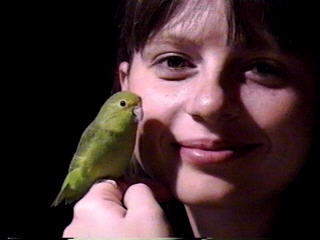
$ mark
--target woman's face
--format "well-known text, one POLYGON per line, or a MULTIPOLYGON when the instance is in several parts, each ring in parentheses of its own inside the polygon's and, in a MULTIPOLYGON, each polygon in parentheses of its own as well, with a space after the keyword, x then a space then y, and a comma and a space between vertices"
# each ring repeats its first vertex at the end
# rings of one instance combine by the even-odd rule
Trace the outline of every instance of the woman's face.
POLYGON ((235 204, 272 197, 286 186, 296 175, 305 160, 309 149, 312 127, 312 96, 314 79, 304 61, 280 51, 270 36, 264 32, 260 31, 262 41, 251 47, 227 44, 227 25, 223 1, 216 1, 214 8, 198 7, 194 9, 192 19, 183 22, 171 21, 155 37, 150 40, 142 51, 135 54, 129 70, 129 63, 123 62, 119 68, 122 90, 129 90, 140 95, 143 100, 144 118, 140 125, 135 154, 147 173, 166 184, 181 201, 188 204, 235 204))

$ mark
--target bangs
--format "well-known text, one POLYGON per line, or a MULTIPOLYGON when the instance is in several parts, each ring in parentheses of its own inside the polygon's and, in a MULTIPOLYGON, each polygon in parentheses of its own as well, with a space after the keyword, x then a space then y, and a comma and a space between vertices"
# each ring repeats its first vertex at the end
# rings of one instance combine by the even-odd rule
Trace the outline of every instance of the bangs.
POLYGON ((229 41, 232 42, 241 43, 250 46, 257 43, 267 41, 267 36, 271 36, 276 42, 280 49, 296 55, 310 55, 316 47, 318 41, 315 36, 315 29, 318 29, 316 17, 318 13, 316 13, 314 5, 307 3, 301 4, 301 1, 293 0, 231 0, 230 6, 231 5, 229 17, 229 41), (261 34, 261 31, 265 31, 265 34, 261 34), (260 37, 264 35, 264 39, 260 37))
POLYGON ((125 12, 119 14, 122 21, 119 26, 120 30, 119 35, 117 60, 118 64, 123 61, 131 62, 134 53, 143 49, 149 39, 154 36, 165 27, 171 27, 178 23, 185 28, 193 30, 194 24, 204 11, 195 11, 201 7, 205 10, 204 14, 215 14, 215 8, 216 4, 224 4, 225 15, 228 26, 228 45, 235 45, 240 44, 249 47, 267 46, 270 41, 275 42, 281 50, 300 57, 311 57, 319 63, 319 37, 316 30, 319 29, 318 22, 318 9, 315 2, 306 0, 306 3, 301 4, 301 0, 191 0, 126 0, 123 9, 125 12))
POLYGON ((125 61, 131 62, 134 51, 138 51, 144 47, 148 39, 159 31, 165 24, 168 20, 174 17, 179 7, 184 1, 180 0, 134 0, 130 1, 126 1, 125 12, 120 16, 123 20, 120 24, 119 49, 118 58, 118 62, 125 61))

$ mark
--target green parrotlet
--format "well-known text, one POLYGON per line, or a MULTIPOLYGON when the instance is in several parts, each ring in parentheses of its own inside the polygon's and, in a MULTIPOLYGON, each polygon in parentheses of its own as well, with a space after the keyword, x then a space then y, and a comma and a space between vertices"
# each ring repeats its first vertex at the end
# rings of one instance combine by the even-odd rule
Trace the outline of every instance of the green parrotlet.
POLYGON ((99 180, 107 178, 114 179, 123 176, 130 165, 135 143, 137 126, 142 117, 142 105, 141 98, 137 95, 131 92, 126 91, 122 91, 114 94, 108 98, 101 108, 94 120, 90 123, 82 134, 75 153, 70 163, 68 173, 64 180, 60 191, 51 206, 56 206, 64 201, 66 205, 80 199, 89 189, 93 184, 99 180))

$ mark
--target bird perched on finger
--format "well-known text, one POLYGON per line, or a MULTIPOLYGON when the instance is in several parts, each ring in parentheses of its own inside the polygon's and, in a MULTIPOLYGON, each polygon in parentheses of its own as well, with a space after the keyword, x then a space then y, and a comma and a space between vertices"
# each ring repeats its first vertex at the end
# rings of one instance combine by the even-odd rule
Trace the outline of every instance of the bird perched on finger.
POLYGON ((104 178, 109 178, 114 179, 123 176, 130 165, 135 143, 137 127, 138 123, 142 118, 143 113, 142 108, 142 102, 140 96, 128 91, 121 91, 110 96, 102 106, 94 120, 89 124, 82 134, 76 150, 70 163, 67 175, 64 180, 60 191, 51 206, 56 206, 63 202, 67 204, 80 199, 89 189, 95 182, 104 178))

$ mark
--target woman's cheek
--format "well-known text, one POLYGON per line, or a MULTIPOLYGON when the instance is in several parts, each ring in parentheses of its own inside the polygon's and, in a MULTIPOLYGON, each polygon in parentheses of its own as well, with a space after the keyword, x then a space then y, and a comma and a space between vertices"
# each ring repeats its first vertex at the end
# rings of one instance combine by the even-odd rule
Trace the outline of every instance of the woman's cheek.
MULTIPOLYGON (((268 142, 268 153, 265 160, 262 165, 267 169, 272 169, 274 177, 279 173, 279 180, 290 181, 292 177, 296 175, 307 156, 311 144, 312 126, 313 122, 312 111, 312 106, 298 91, 293 88, 275 89, 257 89, 252 93, 244 94, 242 98, 247 111, 250 117, 256 125, 265 136, 268 142), (287 171, 287 179, 283 179, 282 172, 287 171)), ((267 174, 267 170, 264 174, 267 174)))
POLYGON ((257 88, 252 94, 243 92, 243 101, 250 116, 258 126, 266 131, 279 131, 279 135, 286 133, 287 130, 292 131, 301 131, 302 136, 306 132, 310 130, 310 124, 312 124, 312 107, 299 91, 292 87, 281 89, 269 89, 257 88))

